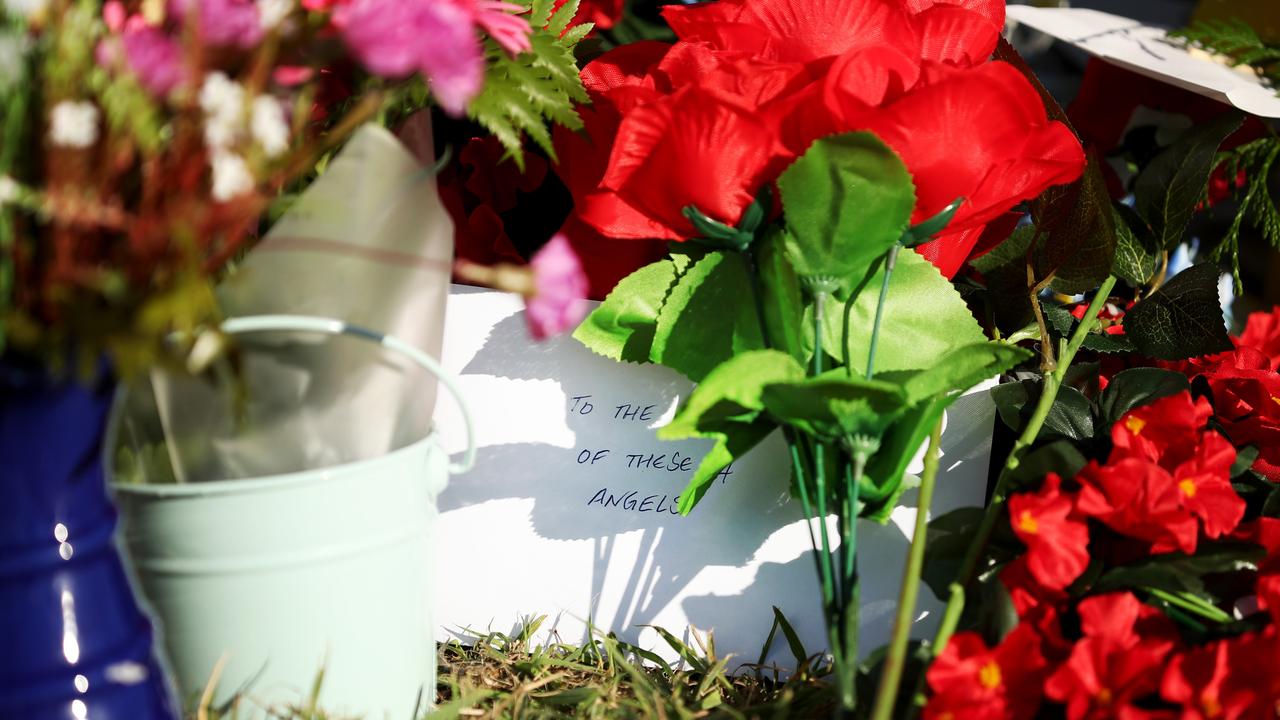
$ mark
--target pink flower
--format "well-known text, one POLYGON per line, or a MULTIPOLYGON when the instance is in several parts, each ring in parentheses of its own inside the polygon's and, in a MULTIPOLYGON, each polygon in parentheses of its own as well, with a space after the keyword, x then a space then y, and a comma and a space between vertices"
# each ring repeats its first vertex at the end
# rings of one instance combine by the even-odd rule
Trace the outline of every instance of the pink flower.
POLYGON ((199 9, 197 19, 201 39, 206 43, 216 46, 232 46, 244 49, 252 48, 262 40, 264 31, 257 3, 252 0, 170 0, 169 6, 172 16, 186 19, 194 1, 199 9))
POLYGON ((152 27, 135 27, 126 30, 121 37, 125 60, 129 68, 137 77, 142 86, 157 97, 166 95, 184 80, 183 55, 179 41, 160 30, 152 27))
POLYGON ((469 102, 480 90, 483 82, 484 62, 481 45, 475 31, 474 7, 465 0, 355 0, 336 9, 333 21, 359 60, 374 74, 397 78, 419 70, 428 81, 433 94, 444 110, 453 116, 461 115, 469 102))
POLYGON ((532 46, 529 37, 531 29, 527 21, 514 15, 525 11, 521 6, 499 0, 476 0, 474 3, 476 23, 512 56, 530 50, 532 46))
POLYGON ((534 294, 526 300, 526 315, 530 330, 535 339, 541 340, 573 328, 583 319, 589 307, 585 298, 588 291, 588 279, 567 238, 562 234, 557 234, 534 255, 530 263, 534 277, 534 294))

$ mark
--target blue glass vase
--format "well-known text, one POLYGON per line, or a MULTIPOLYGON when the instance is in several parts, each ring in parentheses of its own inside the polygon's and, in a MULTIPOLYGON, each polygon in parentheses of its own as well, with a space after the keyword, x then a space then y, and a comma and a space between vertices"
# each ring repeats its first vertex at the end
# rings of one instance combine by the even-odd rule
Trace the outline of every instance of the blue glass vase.
POLYGON ((152 625, 137 603, 114 541, 116 513, 106 492, 101 447, 115 383, 105 371, 97 384, 51 379, 42 366, 0 359, 0 717, 27 720, 146 720, 178 718, 171 687, 154 654, 152 625))

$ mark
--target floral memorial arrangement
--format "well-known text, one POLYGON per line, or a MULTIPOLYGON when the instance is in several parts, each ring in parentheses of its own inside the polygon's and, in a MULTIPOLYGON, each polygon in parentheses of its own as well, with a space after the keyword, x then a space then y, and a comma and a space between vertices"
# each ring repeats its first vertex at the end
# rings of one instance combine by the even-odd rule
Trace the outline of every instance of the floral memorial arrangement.
MULTIPOLYGON (((1063 109, 1004 35, 1004 0, 729 0, 667 5, 648 19, 620 0, 501 2, 497 0, 7 0, 0 9, 0 391, 28 392, 33 375, 130 376, 175 359, 198 371, 210 354, 197 340, 222 318, 213 288, 363 122, 391 124, 432 109, 450 155, 433 170, 456 227, 457 278, 522 293, 532 336, 541 339, 569 329, 580 344, 613 361, 664 365, 697 384, 660 437, 713 441, 679 498, 679 513, 694 512, 726 468, 776 432, 784 437, 791 469, 783 484, 806 516, 828 648, 796 676, 831 684, 822 711, 855 718, 1272 717, 1280 694, 1280 309, 1237 318, 1234 336, 1221 298, 1241 294, 1252 269, 1241 255, 1252 240, 1280 249, 1276 125, 1095 61, 1073 106, 1063 109), (987 505, 930 517, 944 413, 959 396, 996 378, 997 448, 987 505), (859 522, 886 522, 911 490, 918 510, 888 647, 860 647, 859 522), (928 640, 910 639, 922 584, 947 604, 928 640), (525 213, 529 199, 566 212, 525 213), (924 447, 920 478, 906 470, 924 447), (586 316, 585 294, 604 298, 586 316)), ((35 468, 74 489, 103 478, 96 462, 42 465, 44 458, 96 458, 110 393, 96 390, 93 421, 71 427, 53 404, 0 403, 0 457, 25 457, 29 438, 51 441, 35 468)), ((1245 25, 1198 25, 1175 38, 1275 75, 1276 49, 1245 25)), ((0 661, 0 712, 25 701, 21 670, 0 661)), ((704 713, 718 703, 715 667, 690 661, 704 677, 696 691, 704 713)), ((577 693, 566 704, 599 709, 598 693, 577 693)), ((153 696, 147 714, 171 718, 175 711, 153 696)), ((13 528, 36 505, 12 504, 13 528)), ((136 661, 152 668, 149 634, 136 661)), ((55 548, 70 560, 65 525, 55 548)))

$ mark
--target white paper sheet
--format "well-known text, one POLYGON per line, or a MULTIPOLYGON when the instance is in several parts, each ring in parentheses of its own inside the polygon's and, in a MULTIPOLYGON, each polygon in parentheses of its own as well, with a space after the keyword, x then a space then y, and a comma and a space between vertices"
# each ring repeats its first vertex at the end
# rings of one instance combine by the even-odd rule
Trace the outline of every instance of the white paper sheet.
MULTIPOLYGON (((596 356, 568 336, 539 344, 529 340, 520 299, 511 295, 455 286, 449 297, 443 363, 460 378, 475 417, 480 453, 475 471, 452 479, 442 496, 435 538, 436 618, 439 639, 468 635, 467 631, 512 630, 523 616, 548 614, 547 628, 565 642, 582 642, 588 617, 597 627, 673 659, 675 655, 647 625, 659 625, 688 640, 687 626, 714 631, 717 652, 737 656, 731 667, 757 661, 778 605, 811 653, 826 648, 816 574, 800 505, 787 499, 788 468, 783 441, 777 434, 731 468, 687 518, 674 514, 675 499, 711 443, 703 441, 667 442, 654 438, 654 429, 669 421, 691 384, 665 368, 618 363, 596 356)), ((887 642, 914 512, 915 491, 909 491, 888 526, 862 522, 859 532, 863 653, 887 642)), ((994 408, 986 389, 962 397, 948 413, 934 513, 981 503, 988 471, 994 408)), ((449 452, 460 452, 463 440, 453 403, 441 402, 435 415, 449 452)), ((931 633, 942 604, 924 587, 915 634, 931 633)), ((795 662, 780 635, 769 657, 783 667, 795 662)))
POLYGON ((1164 82, 1232 105, 1245 112, 1268 118, 1280 118, 1280 99, 1273 88, 1267 87, 1254 75, 1214 61, 1204 53, 1190 52, 1166 39, 1167 29, 1150 26, 1137 21, 1095 10, 1078 8, 1040 8, 1023 5, 1009 5, 1006 18, 1026 25, 1071 44, 1099 58, 1164 82))

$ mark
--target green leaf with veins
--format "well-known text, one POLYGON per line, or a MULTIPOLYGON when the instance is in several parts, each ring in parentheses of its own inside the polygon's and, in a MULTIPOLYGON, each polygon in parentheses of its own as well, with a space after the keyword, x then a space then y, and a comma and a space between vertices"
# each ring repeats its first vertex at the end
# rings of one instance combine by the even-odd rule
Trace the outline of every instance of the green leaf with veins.
MULTIPOLYGON (((890 280, 875 366, 880 371, 906 370, 933 367, 937 359, 958 348, 985 342, 987 337, 954 286, 927 260, 914 251, 902 251, 890 280)), ((855 374, 864 374, 879 293, 868 290, 859 294, 854 302, 850 318, 849 349, 850 363, 855 374)), ((828 302, 824 314, 824 345, 832 357, 843 357, 840 346, 843 335, 844 303, 828 302)), ((884 272, 881 267, 869 281, 867 288, 880 288, 884 272)))
POLYGON ((1230 350, 1233 346, 1228 335, 1220 304, 1218 289, 1219 270, 1214 264, 1202 263, 1184 270, 1126 313, 1124 325, 1127 336, 1141 353, 1157 359, 1178 360, 1230 350))
POLYGON ((799 276, 829 276, 839 281, 844 289, 901 238, 909 223, 916 201, 912 178, 899 156, 872 133, 863 131, 825 137, 816 141, 782 173, 778 180, 788 232, 782 240, 799 276))

